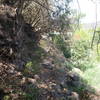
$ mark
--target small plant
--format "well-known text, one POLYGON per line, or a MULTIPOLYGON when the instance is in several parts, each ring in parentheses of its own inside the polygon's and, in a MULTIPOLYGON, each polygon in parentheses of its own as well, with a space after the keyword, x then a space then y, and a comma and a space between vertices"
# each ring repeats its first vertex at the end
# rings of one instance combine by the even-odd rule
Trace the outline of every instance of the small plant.
POLYGON ((34 61, 30 61, 26 63, 26 66, 24 71, 26 74, 29 70, 30 71, 34 74, 38 73, 39 71, 39 63, 37 61, 33 60, 34 61))

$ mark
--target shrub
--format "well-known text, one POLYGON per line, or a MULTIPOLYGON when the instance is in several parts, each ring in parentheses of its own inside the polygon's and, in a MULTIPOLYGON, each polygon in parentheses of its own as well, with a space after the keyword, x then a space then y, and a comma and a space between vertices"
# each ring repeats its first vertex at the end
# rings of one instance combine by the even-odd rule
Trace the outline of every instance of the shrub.
POLYGON ((58 49, 61 50, 66 58, 70 58, 71 57, 71 53, 70 44, 65 41, 62 36, 62 35, 57 34, 59 35, 54 34, 52 38, 52 40, 58 49))
MULTIPOLYGON (((98 45, 98 50, 97 47, 97 42, 99 37, 97 32, 95 35, 95 39, 94 40, 92 50, 91 47, 92 37, 93 37, 91 33, 95 32, 93 31, 95 30, 85 30, 81 28, 80 30, 76 30, 76 31, 73 36, 73 40, 74 40, 72 49, 71 50, 71 55, 72 53, 71 58, 73 60, 73 64, 77 67, 83 70, 87 70, 86 69, 94 67, 96 63, 98 63, 100 60, 100 52, 99 48, 100 50, 100 45, 98 45)), ((98 28, 97 30, 99 30, 98 28)))

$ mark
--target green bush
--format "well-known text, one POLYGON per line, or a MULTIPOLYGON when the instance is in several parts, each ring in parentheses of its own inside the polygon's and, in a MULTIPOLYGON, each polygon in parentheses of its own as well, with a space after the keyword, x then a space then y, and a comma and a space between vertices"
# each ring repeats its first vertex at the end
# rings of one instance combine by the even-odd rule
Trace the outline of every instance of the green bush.
POLYGON ((52 40, 58 49, 61 50, 66 58, 70 58, 71 57, 71 53, 70 44, 65 41, 62 36, 63 35, 59 35, 53 34, 52 39, 52 40))
POLYGON ((84 71, 89 68, 95 67, 94 66, 93 61, 94 63, 95 58, 94 58, 90 56, 92 50, 90 48, 90 42, 87 40, 80 40, 75 42, 73 47, 72 50, 72 54, 71 59, 73 59, 73 62, 74 66, 84 71))

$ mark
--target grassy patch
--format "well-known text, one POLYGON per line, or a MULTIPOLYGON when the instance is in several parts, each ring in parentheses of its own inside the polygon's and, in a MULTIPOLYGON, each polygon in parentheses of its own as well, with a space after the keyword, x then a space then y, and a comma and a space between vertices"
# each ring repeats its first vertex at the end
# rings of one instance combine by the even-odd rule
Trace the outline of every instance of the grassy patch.
POLYGON ((100 75, 100 64, 98 67, 94 67, 85 71, 83 75, 83 77, 86 81, 87 79, 88 84, 90 84, 92 86, 100 89, 100 77, 99 79, 100 75))

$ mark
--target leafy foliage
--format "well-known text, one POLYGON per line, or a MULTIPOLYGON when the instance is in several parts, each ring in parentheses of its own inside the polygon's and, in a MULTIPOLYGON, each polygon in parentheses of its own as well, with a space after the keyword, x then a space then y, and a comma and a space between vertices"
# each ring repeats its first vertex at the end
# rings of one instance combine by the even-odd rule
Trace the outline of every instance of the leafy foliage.
POLYGON ((93 59, 91 55, 93 54, 90 54, 94 52, 92 51, 90 46, 91 44, 91 40, 90 42, 91 36, 88 32, 87 30, 85 33, 85 30, 81 29, 80 30, 75 32, 77 33, 74 35, 74 41, 72 49, 72 57, 71 58, 73 61, 74 66, 78 67, 79 68, 84 71, 85 70, 89 68, 91 68, 95 65, 93 63, 95 59, 94 57, 93 59))
MULTIPOLYGON (((66 58, 70 58, 71 56, 70 44, 66 42, 68 40, 65 41, 62 35, 58 35, 54 34, 52 38, 53 41, 56 46, 59 50, 63 52, 63 53, 66 58)), ((70 39, 69 38, 69 40, 70 40, 70 39)))

